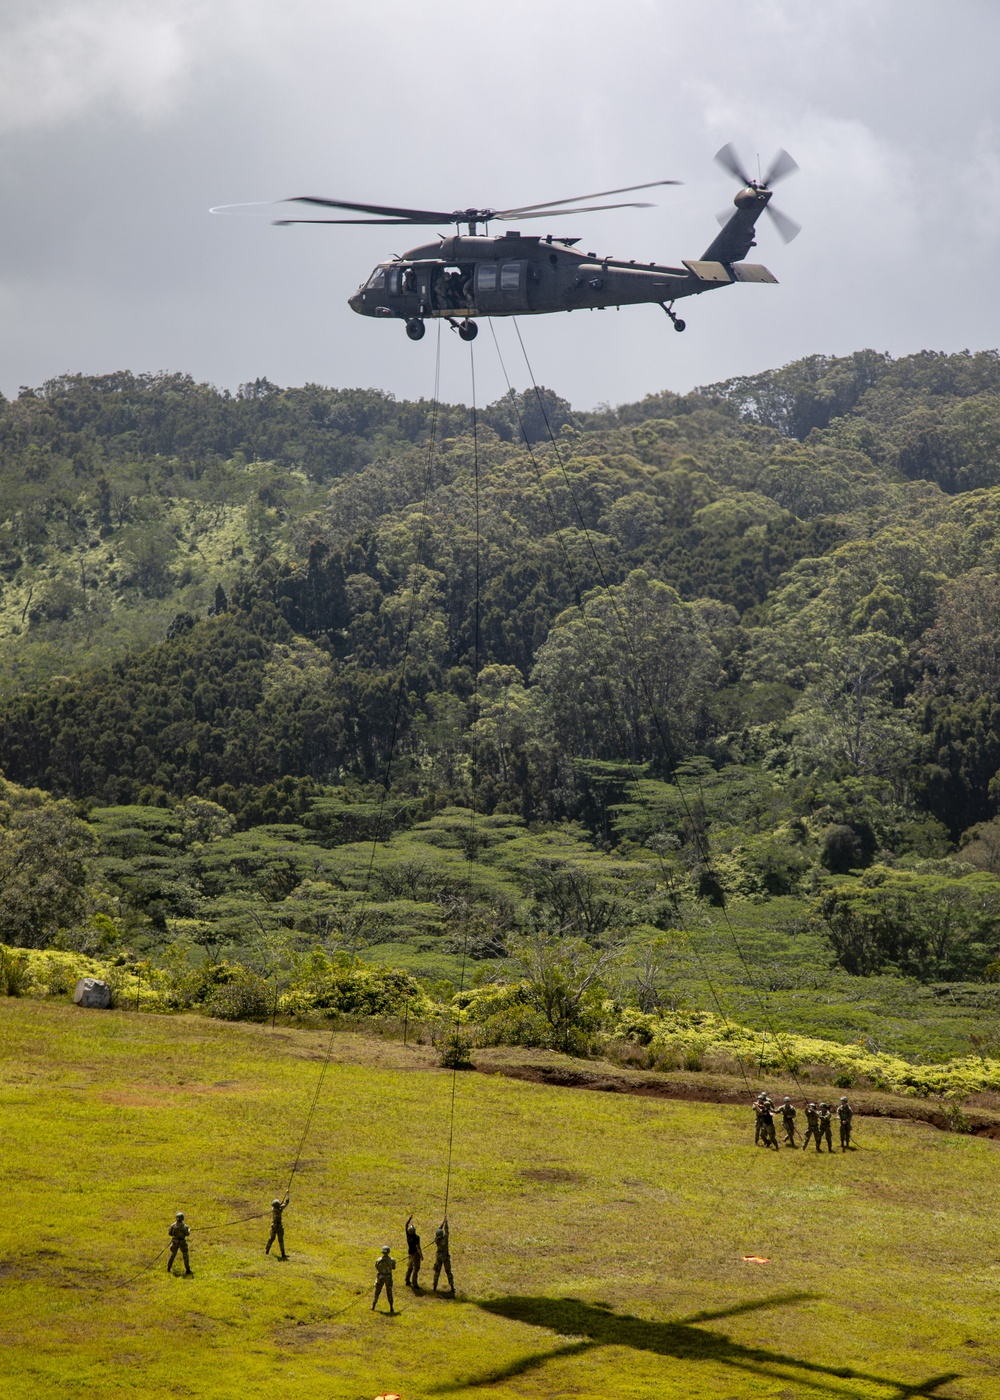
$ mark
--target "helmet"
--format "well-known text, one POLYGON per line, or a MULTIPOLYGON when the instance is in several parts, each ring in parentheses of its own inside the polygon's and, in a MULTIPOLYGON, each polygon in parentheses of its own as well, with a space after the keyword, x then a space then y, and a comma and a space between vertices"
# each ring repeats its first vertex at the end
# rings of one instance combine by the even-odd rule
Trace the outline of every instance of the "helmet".
POLYGON ((388 1255, 390 1252, 390 1245, 383 1245, 381 1251, 383 1255, 388 1255))
POLYGON ((817 1106, 815 1102, 810 1101, 809 1105, 807 1106, 810 1108, 816 1108, 817 1106))
POLYGON ((183 1212, 176 1212, 176 1219, 180 1221, 185 1219, 183 1212))
POLYGON ((791 1102, 790 1096, 785 1095, 783 1100, 786 1104, 791 1102))
POLYGON ((848 1102, 847 1096, 846 1095, 842 1095, 841 1097, 840 1095, 840 1102, 844 1103, 848 1102))

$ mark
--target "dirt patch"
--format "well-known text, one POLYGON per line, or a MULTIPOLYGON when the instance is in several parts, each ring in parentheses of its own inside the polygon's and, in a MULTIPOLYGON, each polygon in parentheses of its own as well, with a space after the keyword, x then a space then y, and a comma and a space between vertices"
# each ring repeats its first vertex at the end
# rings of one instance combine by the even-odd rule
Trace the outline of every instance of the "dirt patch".
MULTIPOLYGON (((748 1107, 752 1095, 743 1083, 719 1075, 677 1072, 673 1074, 619 1070, 606 1065, 588 1067, 530 1051, 523 1062, 512 1059, 509 1051, 502 1056, 478 1056, 476 1068, 480 1073, 497 1075, 543 1085, 682 1101, 739 1104, 748 1107)), ((851 1105, 856 1116, 882 1117, 924 1124, 946 1132, 954 1129, 952 1119, 943 1108, 929 1101, 865 1090, 850 1093, 851 1105)), ((959 1130, 1000 1142, 1000 1112, 966 1106, 962 1111, 963 1127, 959 1130)), ((788 1093, 801 1109, 804 1095, 801 1087, 776 1080, 766 1083, 772 1096, 788 1093)))

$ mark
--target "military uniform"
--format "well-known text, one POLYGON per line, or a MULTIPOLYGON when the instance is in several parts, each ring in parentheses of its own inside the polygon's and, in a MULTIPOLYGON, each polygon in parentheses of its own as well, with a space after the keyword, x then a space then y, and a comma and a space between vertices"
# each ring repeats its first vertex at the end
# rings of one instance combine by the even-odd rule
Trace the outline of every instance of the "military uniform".
POLYGON ((391 1257, 388 1246, 385 1246, 376 1261, 376 1281, 373 1302, 370 1309, 374 1310, 379 1297, 384 1287, 389 1307, 390 1314, 394 1314, 394 1304, 392 1274, 397 1262, 391 1257))
POLYGON ((767 1141, 765 1133, 765 1110, 766 1094, 761 1093, 754 1102, 753 1106, 755 1114, 755 1133, 754 1142, 755 1146, 760 1145, 761 1138, 764 1137, 765 1146, 767 1141))
POLYGON ((853 1112, 846 1096, 842 1096, 837 1110, 840 1126, 840 1143, 842 1151, 850 1149, 853 1112))
POLYGON ((779 1150, 774 1123, 773 1112, 773 1102, 767 1098, 762 1105, 762 1135, 765 1147, 773 1146, 775 1150, 779 1150))
POLYGON ((272 1201, 272 1215, 270 1235, 264 1252, 268 1255, 274 1242, 278 1241, 280 1253, 279 1257, 283 1260, 287 1259, 284 1243, 283 1224, 283 1209, 289 1204, 289 1196, 287 1195, 283 1202, 276 1200, 272 1201))
POLYGON ((433 1272, 433 1290, 437 1291, 440 1274, 443 1268, 446 1275, 451 1293, 454 1295, 455 1289, 450 1257, 449 1223, 445 1220, 435 1233, 436 1255, 433 1272))
POLYGON ((820 1139, 817 1150, 821 1150, 821 1144, 824 1139, 828 1147, 828 1151, 832 1154, 832 1131, 831 1126, 832 1114, 828 1104, 821 1103, 819 1109, 819 1125, 820 1139))
POLYGON ((791 1147, 795 1148, 795 1119, 797 1115, 797 1111, 787 1095, 780 1109, 783 1122, 783 1128, 786 1143, 791 1147))
POLYGON ((178 1213, 173 1224, 167 1229, 171 1240, 167 1266, 167 1272, 172 1274, 172 1268, 176 1255, 180 1252, 185 1268, 185 1275, 191 1275, 188 1246, 187 1239, 191 1232, 185 1222, 183 1213, 178 1213))
POLYGON ((817 1152, 821 1151, 820 1142, 820 1128, 819 1113, 815 1103, 811 1103, 807 1106, 806 1113, 807 1129, 803 1145, 803 1150, 807 1149, 810 1139, 814 1140, 817 1152))
POLYGON ((412 1223, 412 1214, 406 1222, 405 1230, 408 1256, 408 1261, 404 1284, 417 1290, 419 1270, 423 1260, 420 1237, 412 1223))

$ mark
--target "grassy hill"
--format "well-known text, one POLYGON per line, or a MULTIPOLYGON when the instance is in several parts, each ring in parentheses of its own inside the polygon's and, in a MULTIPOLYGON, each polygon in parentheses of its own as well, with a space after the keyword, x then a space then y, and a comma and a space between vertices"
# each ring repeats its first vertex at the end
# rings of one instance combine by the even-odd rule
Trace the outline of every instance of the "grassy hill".
POLYGON ((192 1393, 210 1400, 260 1393, 362 1400, 391 1389, 412 1400, 441 1396, 674 1398, 839 1396, 847 1400, 987 1396, 995 1386, 994 1307, 1000 1234, 989 1210, 997 1145, 904 1122, 859 1120, 856 1151, 844 1156, 754 1150, 746 1109, 576 1092, 469 1074, 459 1076, 450 1212, 458 1300, 398 1289, 399 1317, 369 1311, 374 1255, 388 1241, 402 1265, 402 1221, 414 1210, 426 1247, 442 1211, 452 1076, 433 1067, 426 1050, 352 1036, 338 1037, 286 1217, 289 1263, 263 1257, 266 1219, 211 1229, 262 1211, 284 1187, 314 1092, 327 1039, 313 1032, 223 1025, 200 1018, 101 1013, 9 1000, 1 1024, 7 1206, 0 1231, 5 1302, 0 1370, 12 1394, 134 1396, 192 1393), (157 1254, 175 1210, 184 1208, 192 1228, 193 1279, 167 1278, 157 1254))

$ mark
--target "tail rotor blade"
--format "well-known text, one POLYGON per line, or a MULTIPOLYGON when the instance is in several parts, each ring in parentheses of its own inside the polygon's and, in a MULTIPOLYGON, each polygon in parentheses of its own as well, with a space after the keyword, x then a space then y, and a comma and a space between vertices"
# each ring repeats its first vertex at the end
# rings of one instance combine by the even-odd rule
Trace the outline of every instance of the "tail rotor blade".
POLYGON ((794 240, 801 230, 801 226, 791 218, 769 204, 765 210, 774 222, 781 238, 787 244, 794 240))
POLYGON ((719 164, 736 178, 744 185, 750 185, 753 181, 743 168, 731 143, 726 143, 716 154, 714 158, 719 164))
POLYGON ((769 188, 782 179, 798 170, 799 166, 789 153, 783 149, 778 150, 763 181, 764 187, 769 188))

